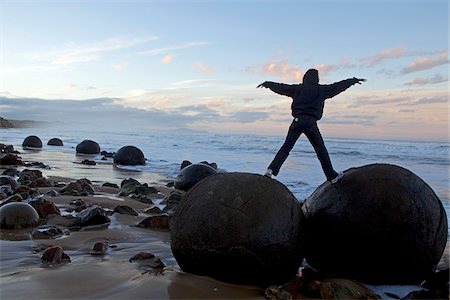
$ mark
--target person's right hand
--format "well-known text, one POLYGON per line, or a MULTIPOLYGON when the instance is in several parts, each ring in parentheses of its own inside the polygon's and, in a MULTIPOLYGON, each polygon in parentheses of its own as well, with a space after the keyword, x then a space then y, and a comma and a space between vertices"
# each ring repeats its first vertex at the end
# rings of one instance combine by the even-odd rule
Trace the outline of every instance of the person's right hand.
POLYGON ((367 79, 353 78, 355 79, 357 84, 361 84, 361 82, 366 82, 367 80, 367 79))

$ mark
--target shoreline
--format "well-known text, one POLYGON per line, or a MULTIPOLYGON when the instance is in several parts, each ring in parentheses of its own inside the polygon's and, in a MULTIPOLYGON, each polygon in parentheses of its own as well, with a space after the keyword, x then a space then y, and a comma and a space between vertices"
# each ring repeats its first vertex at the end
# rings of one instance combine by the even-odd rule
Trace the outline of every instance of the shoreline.
MULTIPOLYGON (((57 169, 28 168, 42 171, 44 177, 58 185, 37 188, 44 198, 54 203, 60 210, 62 215, 70 215, 71 203, 80 199, 87 204, 97 205, 106 211, 111 221, 108 226, 76 229, 62 225, 61 218, 47 218, 46 223, 64 229, 65 235, 52 239, 29 239, 30 229, 19 231, 2 230, 0 238, 1 254, 1 278, 0 285, 1 295, 6 298, 22 298, 49 299, 99 297, 120 299, 127 298, 136 299, 143 298, 160 299, 189 297, 198 299, 229 298, 264 299, 266 290, 262 288, 230 284, 207 277, 188 274, 181 271, 170 249, 170 234, 167 229, 136 227, 140 222, 152 214, 144 212, 149 208, 156 206, 162 210, 161 201, 175 189, 165 186, 172 179, 161 176, 149 175, 142 171, 132 171, 120 169, 113 169, 110 163, 87 166, 78 163, 79 158, 67 153, 47 153, 43 150, 38 152, 22 151, 21 156, 27 161, 31 161, 35 158, 52 159, 50 166, 57 169), (131 177, 130 174, 134 174, 140 183, 147 183, 159 192, 148 195, 153 204, 142 202, 137 198, 119 195, 120 187, 101 187, 106 182, 118 183, 131 177), (50 246, 61 246, 70 258, 71 262, 50 266, 43 265, 40 259, 45 249, 50 246), (91 183, 94 193, 86 196, 58 194, 64 186, 82 178, 93 179, 91 183), (160 259, 165 266, 160 271, 148 266, 145 262, 131 263, 129 259, 141 252, 152 253, 160 259), (137 216, 115 213, 114 208, 119 205, 127 205, 137 212, 137 216), (96 242, 107 243, 104 255, 94 257, 91 253, 96 242), (56 196, 48 195, 53 189, 57 192, 56 196)), ((387 299, 385 292, 396 291, 397 295, 405 295, 410 291, 421 290, 420 286, 378 286, 364 285, 387 299)), ((447 242, 445 254, 441 259, 440 266, 448 267, 449 246, 447 242)), ((296 295, 301 298, 311 298, 304 295, 296 295)), ((18 167, 22 171, 26 167, 18 167)), ((44 160, 44 164, 50 163, 44 160)))

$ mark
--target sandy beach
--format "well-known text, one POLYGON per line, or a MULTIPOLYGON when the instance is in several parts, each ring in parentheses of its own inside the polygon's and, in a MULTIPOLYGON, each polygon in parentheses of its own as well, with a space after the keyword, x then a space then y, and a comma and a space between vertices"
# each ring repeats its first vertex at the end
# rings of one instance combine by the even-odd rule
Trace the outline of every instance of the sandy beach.
MULTIPOLYGON (((62 230, 62 234, 49 239, 31 235, 34 228, 18 229, 2 229, 0 233, 0 266, 1 270, 0 295, 2 299, 86 299, 96 298, 119 299, 259 299, 289 299, 284 292, 288 290, 295 299, 317 298, 291 289, 288 284, 285 289, 274 287, 268 292, 265 288, 225 283, 209 277, 193 275, 183 272, 177 264, 170 247, 170 234, 168 226, 158 226, 143 228, 136 225, 156 212, 148 209, 164 209, 163 200, 176 190, 168 184, 174 179, 144 172, 116 169, 110 161, 90 166, 79 163, 87 157, 56 152, 21 150, 20 156, 25 163, 40 161, 45 165, 50 164, 51 168, 18 167, 19 171, 28 170, 39 170, 52 186, 37 188, 38 194, 55 205, 61 214, 41 218, 40 223, 54 226, 62 230), (85 207, 95 206, 100 207, 106 214, 110 221, 107 225, 81 226, 71 223, 71 217, 78 215, 74 210, 79 203, 84 203, 85 207), (102 186, 107 182, 120 186, 122 181, 135 177, 142 184, 147 182, 152 191, 145 198, 122 194, 120 187, 102 186), (92 180, 89 185, 94 190, 90 195, 61 194, 64 188, 82 178, 92 180), (71 261, 53 262, 47 263, 41 260, 46 249, 53 246, 60 246, 71 261), (116 206, 128 206, 136 215, 115 212, 116 206), (155 256, 151 259, 131 259, 143 252, 155 256), (93 251, 97 242, 104 246, 100 254, 93 251)), ((371 286, 372 291, 362 284, 351 287, 353 293, 364 292, 366 298, 371 299, 374 291, 383 298, 390 299, 389 292, 402 297, 414 290, 420 290, 421 286, 371 286)), ((448 244, 447 249, 437 269, 448 269, 448 244)), ((352 281, 339 282, 334 279, 333 284, 345 289, 356 283, 352 281)), ((351 294, 336 293, 335 297, 346 300, 351 294)), ((1 172, 9 166, 2 166, 1 172)), ((322 295, 318 292, 317 299, 322 295)))

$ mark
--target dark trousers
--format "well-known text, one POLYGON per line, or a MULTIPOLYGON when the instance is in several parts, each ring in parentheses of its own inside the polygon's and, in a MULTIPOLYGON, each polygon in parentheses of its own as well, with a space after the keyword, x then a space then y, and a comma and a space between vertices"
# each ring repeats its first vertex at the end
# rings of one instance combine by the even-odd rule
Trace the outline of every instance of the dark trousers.
POLYGON ((279 173, 280 168, 285 161, 301 134, 304 133, 310 142, 314 149, 321 164, 323 170, 326 176, 327 180, 332 180, 337 176, 337 172, 333 168, 330 160, 329 155, 320 132, 317 126, 316 120, 313 116, 303 115, 298 118, 295 118, 291 125, 290 125, 286 139, 284 143, 276 155, 269 167, 275 176, 279 173))

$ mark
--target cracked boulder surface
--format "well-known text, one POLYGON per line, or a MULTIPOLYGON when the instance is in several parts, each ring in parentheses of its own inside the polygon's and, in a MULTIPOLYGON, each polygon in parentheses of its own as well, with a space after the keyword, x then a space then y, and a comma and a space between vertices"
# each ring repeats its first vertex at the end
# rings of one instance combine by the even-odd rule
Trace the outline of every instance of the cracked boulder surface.
POLYGON ((350 277, 365 282, 378 284, 419 283, 427 277, 438 263, 445 249, 448 227, 446 214, 443 205, 430 186, 419 177, 405 168, 388 164, 373 164, 347 170, 343 178, 334 184, 326 182, 316 189, 306 200, 302 208, 306 218, 306 251, 305 258, 310 266, 321 272, 335 276, 350 277))
POLYGON ((176 260, 184 272, 209 276, 228 282, 264 286, 285 282, 294 277, 303 259, 303 227, 304 217, 299 203, 290 191, 280 182, 260 175, 245 173, 220 173, 208 177, 196 185, 183 196, 171 221, 171 247, 176 260))

